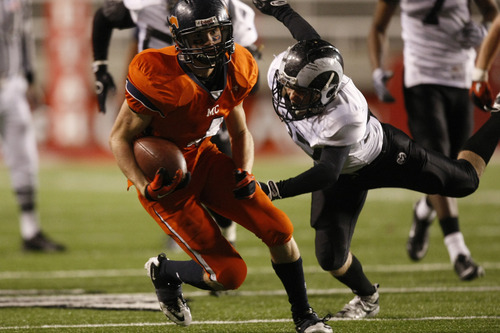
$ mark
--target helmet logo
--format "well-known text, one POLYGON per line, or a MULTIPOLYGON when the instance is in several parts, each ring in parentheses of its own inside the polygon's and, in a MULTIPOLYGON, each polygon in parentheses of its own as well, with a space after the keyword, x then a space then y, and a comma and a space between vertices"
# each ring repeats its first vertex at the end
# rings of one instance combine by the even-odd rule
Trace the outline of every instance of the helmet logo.
POLYGON ((197 27, 201 27, 213 25, 218 23, 218 21, 216 17, 214 16, 209 18, 204 19, 200 19, 195 21, 195 26, 197 27))
POLYGON ((179 24, 176 16, 170 16, 169 21, 169 23, 177 29, 179 28, 179 24))

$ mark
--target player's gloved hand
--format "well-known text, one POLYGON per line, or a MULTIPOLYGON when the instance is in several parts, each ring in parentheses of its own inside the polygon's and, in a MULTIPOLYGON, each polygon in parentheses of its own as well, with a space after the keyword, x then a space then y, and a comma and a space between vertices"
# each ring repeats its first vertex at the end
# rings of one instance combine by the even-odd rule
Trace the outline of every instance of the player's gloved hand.
POLYGON ((156 173, 155 177, 146 187, 145 192, 145 196, 147 200, 153 201, 157 201, 167 196, 176 190, 185 187, 189 183, 190 179, 190 172, 188 172, 184 175, 183 171, 179 168, 176 172, 170 183, 166 184, 166 172, 165 168, 159 168, 156 173))
POLYGON ((487 112, 491 110, 491 106, 493 102, 493 100, 490 87, 488 83, 488 78, 487 71, 483 70, 479 68, 474 68, 472 75, 472 79, 473 81, 469 93, 470 97, 474 104, 483 111, 487 112))
POLYGON ((376 68, 372 74, 373 82, 376 94, 379 100, 383 102, 390 103, 394 102, 395 100, 394 98, 388 90, 386 84, 393 76, 393 71, 385 71, 381 68, 376 68))
POLYGON ((236 186, 233 192, 235 199, 250 199, 254 196, 256 188, 256 183, 254 175, 249 173, 245 171, 240 168, 233 171, 233 173, 235 178, 236 186))
POLYGON ((487 34, 487 30, 485 26, 481 24, 476 23, 472 21, 468 21, 465 25, 463 29, 459 32, 456 38, 462 48, 466 49, 479 46, 486 35, 487 34))
POLYGON ((101 62, 100 64, 97 60, 94 64, 93 68, 95 77, 95 81, 96 95, 97 95, 99 112, 106 113, 106 99, 108 92, 112 92, 116 91, 116 87, 113 79, 111 75, 107 70, 107 65, 101 62))
POLYGON ((280 199, 282 198, 280 194, 279 189, 277 185, 274 181, 270 180, 266 183, 263 182, 259 182, 259 185, 266 195, 268 195, 269 199, 272 201, 276 199, 280 199))
POLYGON ((252 0, 256 8, 263 13, 269 15, 273 15, 273 10, 274 10, 278 7, 283 6, 288 4, 286 0, 252 0))
POLYGON ((471 87, 469 91, 470 96, 474 104, 479 108, 484 111, 490 111, 493 101, 490 88, 488 82, 484 81, 473 81, 471 87))

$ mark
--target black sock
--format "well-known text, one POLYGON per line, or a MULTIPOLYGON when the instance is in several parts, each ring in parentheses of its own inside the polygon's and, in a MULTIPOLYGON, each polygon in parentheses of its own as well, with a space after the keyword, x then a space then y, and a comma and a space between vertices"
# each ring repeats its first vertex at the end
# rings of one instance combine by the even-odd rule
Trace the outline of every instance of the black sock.
POLYGON ((498 144, 500 136, 500 112, 496 112, 491 114, 490 118, 478 129, 476 133, 469 138, 465 144, 462 150, 469 150, 477 154, 487 163, 488 163, 498 144))
POLYGON ((345 274, 335 278, 350 288, 356 295, 361 296, 367 296, 371 295, 375 293, 376 289, 373 285, 368 279, 364 273, 361 264, 353 254, 352 257, 352 261, 351 265, 348 269, 345 274))
POLYGON ((185 283, 196 287, 200 289, 208 290, 212 290, 204 281, 203 279, 205 272, 203 268, 197 263, 194 260, 186 261, 162 260, 160 267, 160 277, 164 279, 170 285, 180 285, 181 283, 185 283))
POLYGON ((292 263, 276 264, 272 263, 273 268, 285 287, 291 307, 292 314, 300 315, 301 314, 310 308, 306 289, 302 263, 302 258, 299 258, 298 260, 292 263))
POLYGON ((445 237, 450 234, 461 231, 459 229, 459 221, 457 217, 449 217, 443 219, 439 221, 443 234, 445 237))

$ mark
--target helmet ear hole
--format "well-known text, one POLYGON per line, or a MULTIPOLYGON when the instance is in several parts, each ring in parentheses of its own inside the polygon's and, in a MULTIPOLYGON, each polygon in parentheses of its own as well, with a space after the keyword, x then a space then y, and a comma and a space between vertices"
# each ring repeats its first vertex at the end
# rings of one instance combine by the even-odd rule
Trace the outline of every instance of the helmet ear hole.
POLYGON ((326 94, 326 98, 328 99, 332 97, 332 95, 333 97, 336 89, 336 87, 332 87, 334 88, 330 88, 328 92, 326 94))

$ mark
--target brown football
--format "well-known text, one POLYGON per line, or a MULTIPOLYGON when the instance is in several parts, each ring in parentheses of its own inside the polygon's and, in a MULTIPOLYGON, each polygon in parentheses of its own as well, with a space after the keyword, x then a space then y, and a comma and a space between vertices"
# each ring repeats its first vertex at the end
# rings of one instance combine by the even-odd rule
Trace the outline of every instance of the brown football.
POLYGON ((178 147, 172 142, 162 138, 156 137, 143 137, 135 140, 133 147, 135 158, 139 166, 149 180, 149 182, 153 180, 158 169, 162 167, 166 169, 168 177, 165 179, 165 183, 169 183, 178 169, 181 169, 185 175, 187 171, 186 162, 183 155, 178 147))

